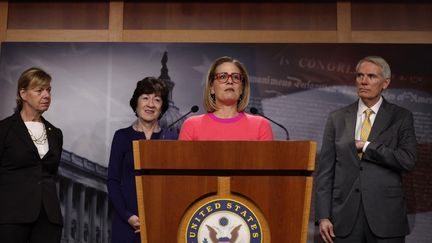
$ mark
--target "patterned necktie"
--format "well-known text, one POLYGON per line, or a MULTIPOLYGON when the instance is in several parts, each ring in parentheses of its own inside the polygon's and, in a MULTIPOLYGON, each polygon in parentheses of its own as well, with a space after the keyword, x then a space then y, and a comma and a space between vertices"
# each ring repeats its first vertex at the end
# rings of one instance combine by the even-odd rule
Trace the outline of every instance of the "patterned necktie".
MULTIPOLYGON (((368 138, 372 127, 370 119, 371 114, 375 113, 369 107, 368 109, 364 111, 365 115, 365 118, 362 125, 361 129, 360 138, 363 141, 367 141, 368 138)), ((362 153, 360 153, 358 154, 360 158, 362 157, 362 153)))

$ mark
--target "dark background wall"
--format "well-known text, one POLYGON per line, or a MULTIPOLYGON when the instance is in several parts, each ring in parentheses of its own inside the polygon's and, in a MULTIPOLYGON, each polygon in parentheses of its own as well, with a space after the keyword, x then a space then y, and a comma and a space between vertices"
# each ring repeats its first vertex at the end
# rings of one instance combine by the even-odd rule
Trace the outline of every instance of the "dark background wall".
MULTIPOLYGON (((108 1, 14 2, 1 1, 0 6, 0 43, 15 42, 89 42, 160 43, 165 50, 167 43, 237 43, 241 45, 245 43, 302 44, 353 44, 357 43, 390 45, 395 44, 415 45, 428 51, 432 42, 432 4, 425 1, 295 1, 288 3, 269 2, 265 3, 253 3, 241 1, 202 3, 195 1, 184 3, 174 1, 169 3, 147 2, 108 1)), ((427 178, 431 174, 432 150, 430 140, 423 140, 418 148, 419 154, 419 162, 414 172, 405 176, 408 200, 411 214, 410 223, 415 226, 415 234, 409 242, 431 242, 432 183, 427 178)), ((414 69, 391 85, 395 88, 424 90, 429 98, 431 93, 430 87, 431 79, 430 73, 422 73, 423 82, 415 82, 419 76, 414 69)), ((428 53, 420 51, 413 55, 407 55, 396 48, 391 58, 399 60, 397 65, 392 65, 393 70, 397 72, 408 62, 425 67, 420 70, 429 70, 430 63, 419 57, 428 53)), ((425 111, 416 122, 417 134, 431 134, 430 103, 426 103, 425 111)), ((323 61, 331 62, 332 53, 328 53, 326 58, 320 60, 318 56, 306 56, 308 65, 303 66, 304 73, 317 73, 323 66, 323 61)), ((273 107, 274 104, 301 102, 302 97, 292 96, 269 98, 261 104, 263 108, 273 107)), ((153 72, 159 68, 159 57, 154 57, 149 68, 153 72)), ((340 78, 337 84, 351 86, 350 79, 340 78)), ((274 118, 286 119, 287 124, 295 124, 293 118, 279 117, 274 118)), ((262 64, 253 60, 258 74, 262 64)), ((8 114, 10 107, 1 109, 1 114, 8 114)), ((348 65, 355 60, 338 60, 348 65)), ((298 129, 293 128, 293 133, 301 134, 298 129)), ((16 76, 10 78, 9 82, 15 82, 16 76)), ((289 58, 293 52, 285 52, 289 58)), ((314 238, 313 226, 310 238, 314 238)), ((179 107, 187 110, 187 105, 179 107)), ((0 53, 4 57, 3 47, 0 53)), ((403 98, 408 102, 409 96, 403 98)))

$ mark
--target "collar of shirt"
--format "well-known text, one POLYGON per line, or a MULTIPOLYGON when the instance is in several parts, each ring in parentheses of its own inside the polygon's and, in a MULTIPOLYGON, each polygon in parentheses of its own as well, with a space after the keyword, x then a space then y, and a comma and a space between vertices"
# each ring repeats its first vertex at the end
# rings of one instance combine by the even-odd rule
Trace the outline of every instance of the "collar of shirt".
MULTIPOLYGON (((356 123, 355 138, 356 140, 360 140, 361 125, 363 122, 365 118, 365 114, 364 111, 369 108, 363 103, 364 102, 360 99, 359 98, 357 116, 356 123)), ((380 97, 379 101, 372 107, 371 108, 374 112, 370 117, 371 124, 373 125, 376 115, 383 101, 383 99, 384 98, 380 97)))
MULTIPOLYGON (((358 106, 357 117, 362 116, 364 115, 364 111, 369 108, 364 103, 361 99, 359 99, 358 106)), ((370 107, 372 109, 373 113, 371 117, 375 117, 376 113, 377 114, 380 107, 383 101, 382 95, 379 100, 374 106, 370 107)), ((362 121, 364 119, 363 117, 362 121)))

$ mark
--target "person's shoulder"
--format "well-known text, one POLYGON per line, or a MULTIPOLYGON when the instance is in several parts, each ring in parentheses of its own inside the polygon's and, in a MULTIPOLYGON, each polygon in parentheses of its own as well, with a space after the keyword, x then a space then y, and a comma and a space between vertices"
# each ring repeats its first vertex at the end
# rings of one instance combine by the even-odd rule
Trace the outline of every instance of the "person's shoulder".
POLYGON ((0 131, 5 131, 5 132, 9 130, 9 128, 13 123, 15 119, 14 120, 14 115, 12 115, 10 116, 5 118, 1 120, 0 121, 0 131))
POLYGON ((10 129, 16 119, 14 119, 14 115, 12 115, 10 116, 5 118, 1 120, 0 121, 0 143, 5 137, 6 139, 6 134, 12 129, 10 129))
POLYGON ((185 121, 186 124, 186 122, 188 123, 192 122, 193 123, 199 122, 205 119, 208 115, 209 114, 199 114, 201 115, 196 115, 188 117, 185 121))
POLYGON ((130 126, 122 128, 116 130, 115 133, 115 135, 119 136, 120 135, 125 135, 129 134, 134 131, 132 127, 133 126, 130 126))
POLYGON ((270 121, 263 117, 258 115, 249 114, 245 112, 243 112, 245 119, 249 124, 256 124, 258 126, 271 126, 270 121))
POLYGON ((402 114, 407 115, 412 113, 411 111, 403 107, 393 103, 387 102, 389 101, 384 100, 382 105, 384 109, 386 109, 393 112, 393 113, 401 115, 402 114))
POLYGON ((13 121, 14 119, 15 114, 14 114, 12 115, 11 115, 2 119, 1 121, 0 119, 0 125, 4 125, 9 123, 13 121))
POLYGON ((383 114, 386 114, 386 116, 390 116, 391 117, 390 119, 394 121, 399 120, 404 120, 406 119, 413 120, 414 118, 413 112, 408 109, 390 102, 384 101, 380 109, 382 108, 384 112, 383 114))
POLYGON ((358 107, 358 101, 355 102, 350 104, 342 107, 340 108, 335 109, 331 111, 330 110, 329 116, 336 116, 347 113, 348 112, 356 112, 358 107))
POLYGON ((134 129, 131 127, 133 126, 129 126, 127 127, 121 128, 116 130, 116 132, 122 133, 129 132, 134 129))
POLYGON ((113 141, 119 142, 122 143, 122 141, 127 141, 131 136, 132 138, 132 134, 134 131, 132 127, 133 126, 128 126, 130 127, 121 128, 115 131, 113 137, 113 141))
POLYGON ((42 118, 46 128, 50 130, 53 130, 61 133, 62 132, 61 129, 55 126, 47 120, 44 118, 42 118))
POLYGON ((262 121, 266 121, 268 120, 263 117, 258 115, 255 115, 251 114, 244 112, 242 113, 247 120, 259 122, 262 121))

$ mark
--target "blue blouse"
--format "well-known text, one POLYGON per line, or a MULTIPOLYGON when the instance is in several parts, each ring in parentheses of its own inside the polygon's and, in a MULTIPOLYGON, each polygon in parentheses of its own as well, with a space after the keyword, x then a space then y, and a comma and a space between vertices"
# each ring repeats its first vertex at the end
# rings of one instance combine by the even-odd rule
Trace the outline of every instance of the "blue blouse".
MULTIPOLYGON (((136 191, 132 141, 135 140, 145 139, 144 133, 136 131, 131 126, 116 131, 113 138, 108 169, 108 179, 107 183, 108 191, 108 195, 113 208, 111 235, 111 242, 114 243, 133 242, 140 243, 140 237, 139 233, 134 233, 134 229, 129 225, 128 220, 132 215, 138 215, 136 191)), ((177 139, 178 134, 171 132, 162 132, 153 133, 151 139, 154 140, 160 139, 173 140, 177 139)))

